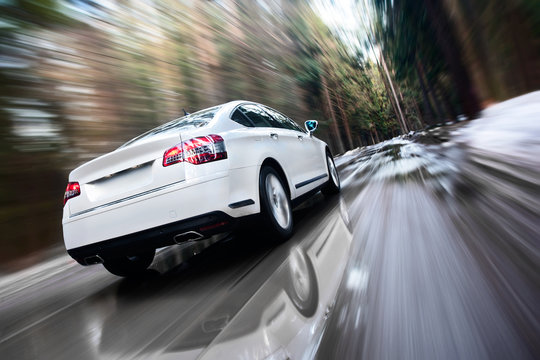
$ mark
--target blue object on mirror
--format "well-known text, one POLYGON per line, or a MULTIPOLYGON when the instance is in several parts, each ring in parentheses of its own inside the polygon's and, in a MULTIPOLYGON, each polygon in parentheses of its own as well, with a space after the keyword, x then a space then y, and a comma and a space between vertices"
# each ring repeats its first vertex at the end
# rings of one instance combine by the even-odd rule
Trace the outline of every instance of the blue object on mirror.
POLYGON ((317 128, 318 124, 319 123, 315 120, 309 120, 305 121, 305 127, 307 131, 311 133, 312 132, 317 128))

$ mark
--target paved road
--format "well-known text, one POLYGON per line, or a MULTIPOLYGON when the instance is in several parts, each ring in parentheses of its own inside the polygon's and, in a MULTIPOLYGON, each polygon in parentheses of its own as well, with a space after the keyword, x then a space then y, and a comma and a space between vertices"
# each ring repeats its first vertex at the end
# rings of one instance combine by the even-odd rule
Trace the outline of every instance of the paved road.
POLYGON ((213 359, 312 359, 540 359, 540 244, 540 158, 539 93, 488 109, 481 120, 446 126, 345 154, 338 159, 343 188, 341 195, 326 200, 320 194, 295 211, 295 236, 280 246, 272 246, 255 229, 186 247, 175 246, 159 253, 150 271, 140 279, 118 279, 98 266, 82 268, 64 256, 0 280, 0 359, 100 359, 104 358, 213 359))

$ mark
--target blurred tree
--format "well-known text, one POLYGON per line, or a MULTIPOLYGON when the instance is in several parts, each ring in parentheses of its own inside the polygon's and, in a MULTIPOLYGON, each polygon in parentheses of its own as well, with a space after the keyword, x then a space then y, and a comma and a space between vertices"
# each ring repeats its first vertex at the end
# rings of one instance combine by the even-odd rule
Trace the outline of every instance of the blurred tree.
POLYGON ((472 118, 482 107, 494 101, 498 101, 530 91, 537 90, 540 86, 540 35, 538 30, 540 9, 537 2, 526 0, 518 0, 507 2, 451 0, 438 1, 432 0, 415 1, 411 0, 372 0, 376 13, 376 40, 390 60, 398 81, 417 90, 423 105, 423 118, 430 122, 453 118, 462 112, 472 118))

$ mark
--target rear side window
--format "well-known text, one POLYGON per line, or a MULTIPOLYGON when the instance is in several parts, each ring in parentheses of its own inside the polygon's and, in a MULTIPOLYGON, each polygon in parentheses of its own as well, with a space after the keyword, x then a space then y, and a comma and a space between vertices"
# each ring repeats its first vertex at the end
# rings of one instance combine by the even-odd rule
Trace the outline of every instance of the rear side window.
POLYGON ((119 148, 122 148, 157 135, 181 130, 192 127, 202 127, 207 125, 214 117, 217 112, 222 106, 217 106, 211 108, 205 109, 174 120, 153 129, 129 141, 119 148))
POLYGON ((273 119, 262 109, 255 105, 243 105, 239 107, 244 115, 248 117, 254 125, 256 127, 273 127, 272 125, 273 119))
POLYGON ((235 110, 231 117, 232 120, 238 123, 247 127, 254 127, 253 123, 242 113, 240 109, 236 109, 238 110, 235 110))

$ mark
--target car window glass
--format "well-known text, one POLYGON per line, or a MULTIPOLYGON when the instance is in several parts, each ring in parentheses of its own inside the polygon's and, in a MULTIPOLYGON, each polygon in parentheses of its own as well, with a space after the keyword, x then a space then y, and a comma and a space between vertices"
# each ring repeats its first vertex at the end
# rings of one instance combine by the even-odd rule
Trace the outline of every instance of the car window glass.
POLYGON ((291 125, 294 129, 300 132, 306 133, 306 130, 301 127, 295 122, 291 119, 287 117, 287 120, 291 125))
POLYGON ((275 121, 278 127, 287 129, 291 129, 291 128, 287 121, 285 116, 274 110, 265 106, 264 107, 264 108, 271 116, 275 121))
POLYGON ((127 146, 157 135, 172 132, 191 127, 201 127, 207 125, 214 117, 217 112, 222 106, 211 107, 179 118, 157 127, 144 133, 122 145, 120 149, 127 146))
POLYGON ((284 123, 281 118, 277 118, 273 115, 276 114, 280 114, 275 111, 271 112, 273 110, 263 105, 257 107, 264 109, 262 110, 268 115, 271 126, 275 128, 279 128, 288 129, 288 124, 284 123))
POLYGON ((277 121, 280 123, 280 127, 292 130, 298 131, 302 131, 291 119, 286 116, 275 110, 265 106, 265 110, 277 121))
POLYGON ((264 110, 254 105, 243 105, 239 107, 242 111, 253 123, 257 127, 272 127, 273 120, 269 115, 264 112, 264 110))
POLYGON ((236 122, 247 127, 252 127, 254 126, 252 122, 238 109, 232 114, 231 119, 236 122))

